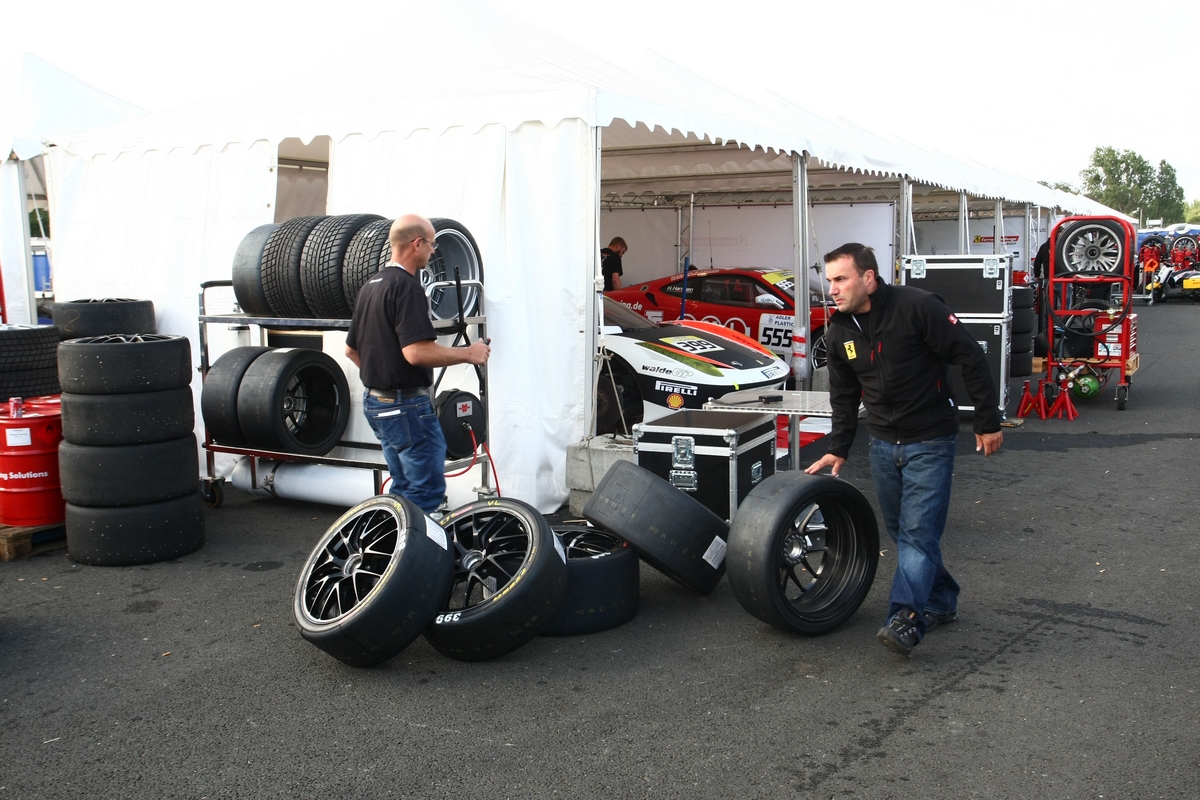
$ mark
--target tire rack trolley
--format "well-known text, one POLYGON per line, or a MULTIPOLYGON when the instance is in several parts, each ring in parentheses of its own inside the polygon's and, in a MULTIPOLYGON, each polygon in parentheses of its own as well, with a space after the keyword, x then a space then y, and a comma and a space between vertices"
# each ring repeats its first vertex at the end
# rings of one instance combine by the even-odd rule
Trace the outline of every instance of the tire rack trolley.
MULTIPOLYGON (((258 473, 259 459, 373 470, 374 494, 381 494, 385 474, 389 472, 387 464, 383 462, 306 455, 224 445, 214 442, 205 424, 206 475, 201 482, 201 493, 207 507, 216 508, 222 504, 224 478, 215 475, 215 452, 250 456, 251 488, 269 488, 269 476, 260 487, 258 473)), ((199 295, 199 328, 200 372, 203 380, 207 376, 210 366, 207 330, 207 324, 223 324, 239 326, 258 325, 262 347, 266 345, 268 329, 324 331, 329 330, 348 331, 351 320, 260 317, 241 313, 211 314, 207 313, 206 292, 211 288, 232 287, 232 280, 216 280, 201 283, 199 295)), ((478 326, 478 339, 486 339, 486 307, 482 282, 477 280, 461 280, 461 286, 478 288, 479 296, 476 316, 451 319, 435 319, 431 321, 439 336, 463 332, 467 326, 478 326)), ((488 469, 491 460, 486 452, 479 453, 478 448, 473 462, 482 467, 482 485, 475 491, 482 496, 491 494, 488 469)), ((487 364, 478 368, 479 388, 484 414, 488 414, 487 395, 487 364)), ((446 462, 444 469, 448 471, 463 470, 472 464, 471 457, 446 462)), ((338 446, 381 451, 379 443, 339 442, 338 446)), ((427 296, 435 290, 455 287, 455 281, 432 282, 425 287, 427 296)))
POLYGON ((1059 397, 1048 415, 1053 416, 1060 407, 1071 420, 1076 414, 1068 396, 1072 383, 1084 370, 1118 370, 1119 379, 1115 395, 1118 410, 1125 410, 1132 374, 1138 369, 1137 336, 1137 315, 1130 313, 1136 285, 1136 231, 1129 222, 1115 217, 1066 217, 1051 232, 1050 260, 1046 290, 1048 311, 1046 372, 1050 383, 1059 387, 1059 397), (1120 297, 1120 308, 1109 310, 1098 308, 1096 301, 1078 303, 1080 295, 1098 293, 1112 298, 1120 297), (1067 351, 1072 336, 1084 336, 1091 339, 1088 355, 1069 355, 1067 351))

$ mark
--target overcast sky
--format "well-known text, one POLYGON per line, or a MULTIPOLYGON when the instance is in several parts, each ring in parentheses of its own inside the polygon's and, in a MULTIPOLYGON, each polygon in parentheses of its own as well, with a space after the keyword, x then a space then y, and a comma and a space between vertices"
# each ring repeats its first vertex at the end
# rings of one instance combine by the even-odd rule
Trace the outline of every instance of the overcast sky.
MULTIPOLYGON (((1196 148, 1200 101, 1187 88, 1199 14, 1186 3, 1055 0, 860 2, 745 0, 738 2, 623 0, 577 3, 560 0, 489 0, 571 42, 618 63, 635 51, 650 49, 724 87, 773 91, 825 117, 845 118, 860 126, 1035 180, 1079 182, 1078 174, 1097 145, 1135 150, 1155 164, 1164 159, 1175 167, 1189 200, 1200 198, 1200 151, 1196 148)), ((179 6, 141 0, 67 1, 44 6, 44 19, 7 25, 0 49, 29 51, 95 87, 148 110, 159 110, 244 87, 249 75, 278 74, 289 59, 329 60, 332 41, 403 50, 405 36, 433 36, 453 45, 453 31, 406 31, 402 3, 293 1, 279 4, 223 0, 179 6)))

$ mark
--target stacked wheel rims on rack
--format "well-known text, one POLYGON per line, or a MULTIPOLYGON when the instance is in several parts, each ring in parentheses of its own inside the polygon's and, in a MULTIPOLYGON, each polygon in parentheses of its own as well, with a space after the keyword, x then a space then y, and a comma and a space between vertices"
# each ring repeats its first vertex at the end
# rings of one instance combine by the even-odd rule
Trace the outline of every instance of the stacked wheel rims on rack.
MULTIPOLYGON (((390 260, 389 230, 393 221, 369 213, 334 216, 306 216, 256 228, 244 237, 235 255, 232 278, 234 292, 241 310, 253 316, 287 319, 349 319, 361 287, 390 260)), ((437 250, 419 276, 424 287, 455 281, 483 281, 483 269, 478 247, 470 232, 454 219, 432 218, 437 250)), ((435 319, 453 319, 459 312, 457 289, 447 284, 430 288, 431 313, 435 319)), ((464 315, 472 316, 478 307, 479 288, 468 284, 462 288, 464 315)))
POLYGON ((204 544, 203 506, 198 489, 199 466, 191 389, 192 367, 190 343, 186 337, 154 334, 112 334, 66 340, 59 347, 59 375, 62 386, 63 443, 59 447, 59 464, 66 515, 68 554, 78 562, 96 565, 129 565, 162 561, 190 553, 204 544))

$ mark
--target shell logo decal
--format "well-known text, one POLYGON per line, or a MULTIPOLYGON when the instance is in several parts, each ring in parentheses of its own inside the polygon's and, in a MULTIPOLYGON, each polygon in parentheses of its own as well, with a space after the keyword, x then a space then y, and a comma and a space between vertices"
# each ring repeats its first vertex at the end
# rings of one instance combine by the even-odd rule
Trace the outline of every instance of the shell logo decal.
POLYGON ((673 393, 666 398, 666 405, 671 409, 676 410, 683 407, 684 403, 684 398, 679 393, 673 393))

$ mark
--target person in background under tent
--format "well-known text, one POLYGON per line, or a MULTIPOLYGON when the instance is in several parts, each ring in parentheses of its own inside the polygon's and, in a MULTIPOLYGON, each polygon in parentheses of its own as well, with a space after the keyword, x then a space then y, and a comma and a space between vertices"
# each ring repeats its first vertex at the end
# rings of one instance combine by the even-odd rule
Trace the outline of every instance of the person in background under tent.
POLYGON ((434 514, 445 499, 446 442, 430 397, 434 368, 458 364, 484 365, 490 356, 490 347, 480 340, 464 348, 440 346, 430 318, 429 303, 416 274, 427 265, 437 247, 433 225, 423 217, 408 214, 397 219, 390 228, 391 261, 365 284, 358 295, 346 341, 346 355, 359 369, 364 388, 363 411, 382 448, 391 478, 390 493, 406 497, 428 514, 434 514))
POLYGON ((827 439, 827 454, 806 469, 809 475, 828 467, 837 477, 856 435, 860 400, 866 406, 871 437, 869 447, 873 480, 886 531, 897 544, 897 560, 886 623, 876 634, 881 644, 906 657, 932 627, 956 621, 959 586, 943 565, 940 542, 947 517, 960 415, 950 388, 948 365, 959 364, 974 407, 976 450, 990 456, 1002 445, 998 398, 982 348, 948 308, 934 294, 909 286, 890 286, 877 278, 878 268, 872 248, 850 242, 825 255, 826 274, 837 309, 826 326, 832 429, 827 439))
POLYGON ((622 237, 614 237, 608 246, 600 251, 602 262, 601 266, 604 279, 604 291, 609 291, 621 288, 622 262, 622 256, 629 250, 625 241, 622 237))

